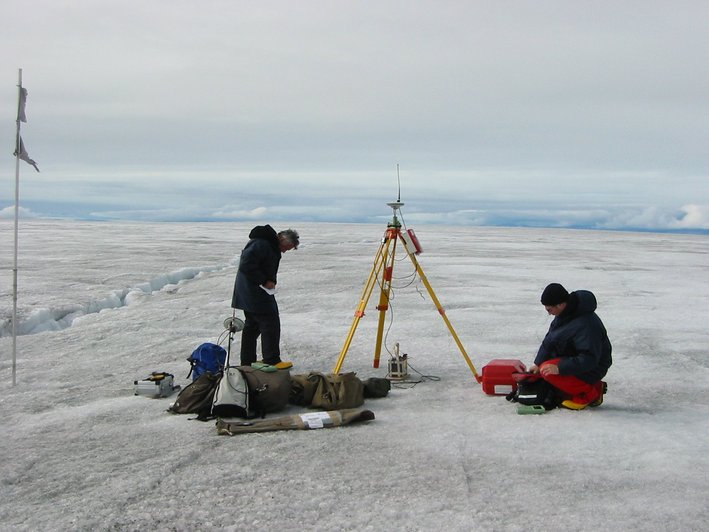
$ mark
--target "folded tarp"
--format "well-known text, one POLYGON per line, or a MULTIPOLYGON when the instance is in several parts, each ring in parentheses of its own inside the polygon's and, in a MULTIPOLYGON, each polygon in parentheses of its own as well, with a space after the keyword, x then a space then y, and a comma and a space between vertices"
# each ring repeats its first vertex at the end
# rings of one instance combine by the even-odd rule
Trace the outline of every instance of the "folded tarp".
POLYGON ((237 434, 283 430, 309 430, 336 427, 353 423, 373 420, 375 417, 373 411, 361 409, 345 409, 341 410, 312 412, 269 419, 241 420, 228 421, 219 418, 216 423, 218 434, 232 436, 237 434))

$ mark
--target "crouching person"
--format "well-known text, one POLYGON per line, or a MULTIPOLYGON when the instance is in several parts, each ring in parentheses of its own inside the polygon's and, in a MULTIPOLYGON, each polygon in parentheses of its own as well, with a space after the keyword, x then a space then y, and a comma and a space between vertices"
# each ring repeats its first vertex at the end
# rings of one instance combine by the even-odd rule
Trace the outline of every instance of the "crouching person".
POLYGON ((579 290, 569 293, 561 284, 553 283, 547 286, 541 296, 541 302, 548 313, 554 318, 540 347, 530 371, 541 375, 544 380, 560 391, 564 399, 560 406, 578 411, 589 406, 598 406, 602 403, 606 385, 602 380, 612 363, 612 347, 605 328, 601 320, 595 313, 597 302, 593 293, 585 290, 579 290))

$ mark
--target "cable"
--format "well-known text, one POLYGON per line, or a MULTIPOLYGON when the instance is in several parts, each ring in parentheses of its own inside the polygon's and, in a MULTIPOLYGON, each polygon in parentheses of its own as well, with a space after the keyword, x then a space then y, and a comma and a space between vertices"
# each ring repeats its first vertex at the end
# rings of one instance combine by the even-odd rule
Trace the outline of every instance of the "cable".
POLYGON ((441 380, 442 379, 438 376, 430 375, 425 375, 421 373, 417 370, 409 363, 408 366, 409 368, 421 376, 422 380, 423 381, 428 380, 437 382, 441 380))
MULTIPOLYGON (((406 288, 412 285, 416 280, 418 276, 416 269, 412 269, 411 272, 405 275, 397 277, 392 277, 398 281, 410 279, 407 283, 396 287, 399 288, 406 288)), ((404 261, 406 256, 396 259, 397 262, 404 261)))
POLYGON ((393 325, 394 315, 393 306, 391 302, 391 297, 389 301, 388 307, 390 311, 390 317, 389 324, 384 335, 383 342, 384 348, 391 358, 393 352, 388 348, 387 343, 389 334, 393 325))
POLYGON ((225 330, 227 331, 223 331, 218 337, 217 342, 218 345, 222 345, 222 344, 227 337, 230 331, 229 330, 225 330))
POLYGON ((409 389, 422 382, 429 381, 437 382, 441 380, 440 377, 432 375, 425 375, 420 372, 411 366, 410 362, 407 367, 412 370, 416 373, 422 377, 418 380, 409 380, 409 379, 398 381, 392 381, 392 387, 400 389, 409 389))

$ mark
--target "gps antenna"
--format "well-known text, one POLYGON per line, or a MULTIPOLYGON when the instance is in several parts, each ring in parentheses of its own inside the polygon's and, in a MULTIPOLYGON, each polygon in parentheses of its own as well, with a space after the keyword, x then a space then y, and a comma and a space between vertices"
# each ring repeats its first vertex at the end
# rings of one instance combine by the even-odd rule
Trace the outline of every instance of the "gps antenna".
POLYGON ((399 165, 397 162, 397 173, 398 191, 397 202, 400 202, 401 200, 401 196, 400 192, 401 188, 400 183, 399 169, 399 165))

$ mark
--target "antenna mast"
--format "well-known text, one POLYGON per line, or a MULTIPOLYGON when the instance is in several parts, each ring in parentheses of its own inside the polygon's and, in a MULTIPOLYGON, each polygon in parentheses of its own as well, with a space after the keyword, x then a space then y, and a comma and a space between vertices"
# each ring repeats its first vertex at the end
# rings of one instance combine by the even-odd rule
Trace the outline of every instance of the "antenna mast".
POLYGON ((397 175, 398 191, 397 202, 400 202, 401 200, 401 195, 400 190, 401 192, 400 180, 399 169, 399 165, 397 162, 397 175))
POLYGON ((387 203, 387 205, 393 209, 393 215, 392 222, 390 222, 389 227, 401 228, 401 224, 397 217, 397 213, 404 204, 401 202, 400 185, 399 169, 399 165, 397 162, 397 174, 398 190, 398 194, 397 201, 387 203))

